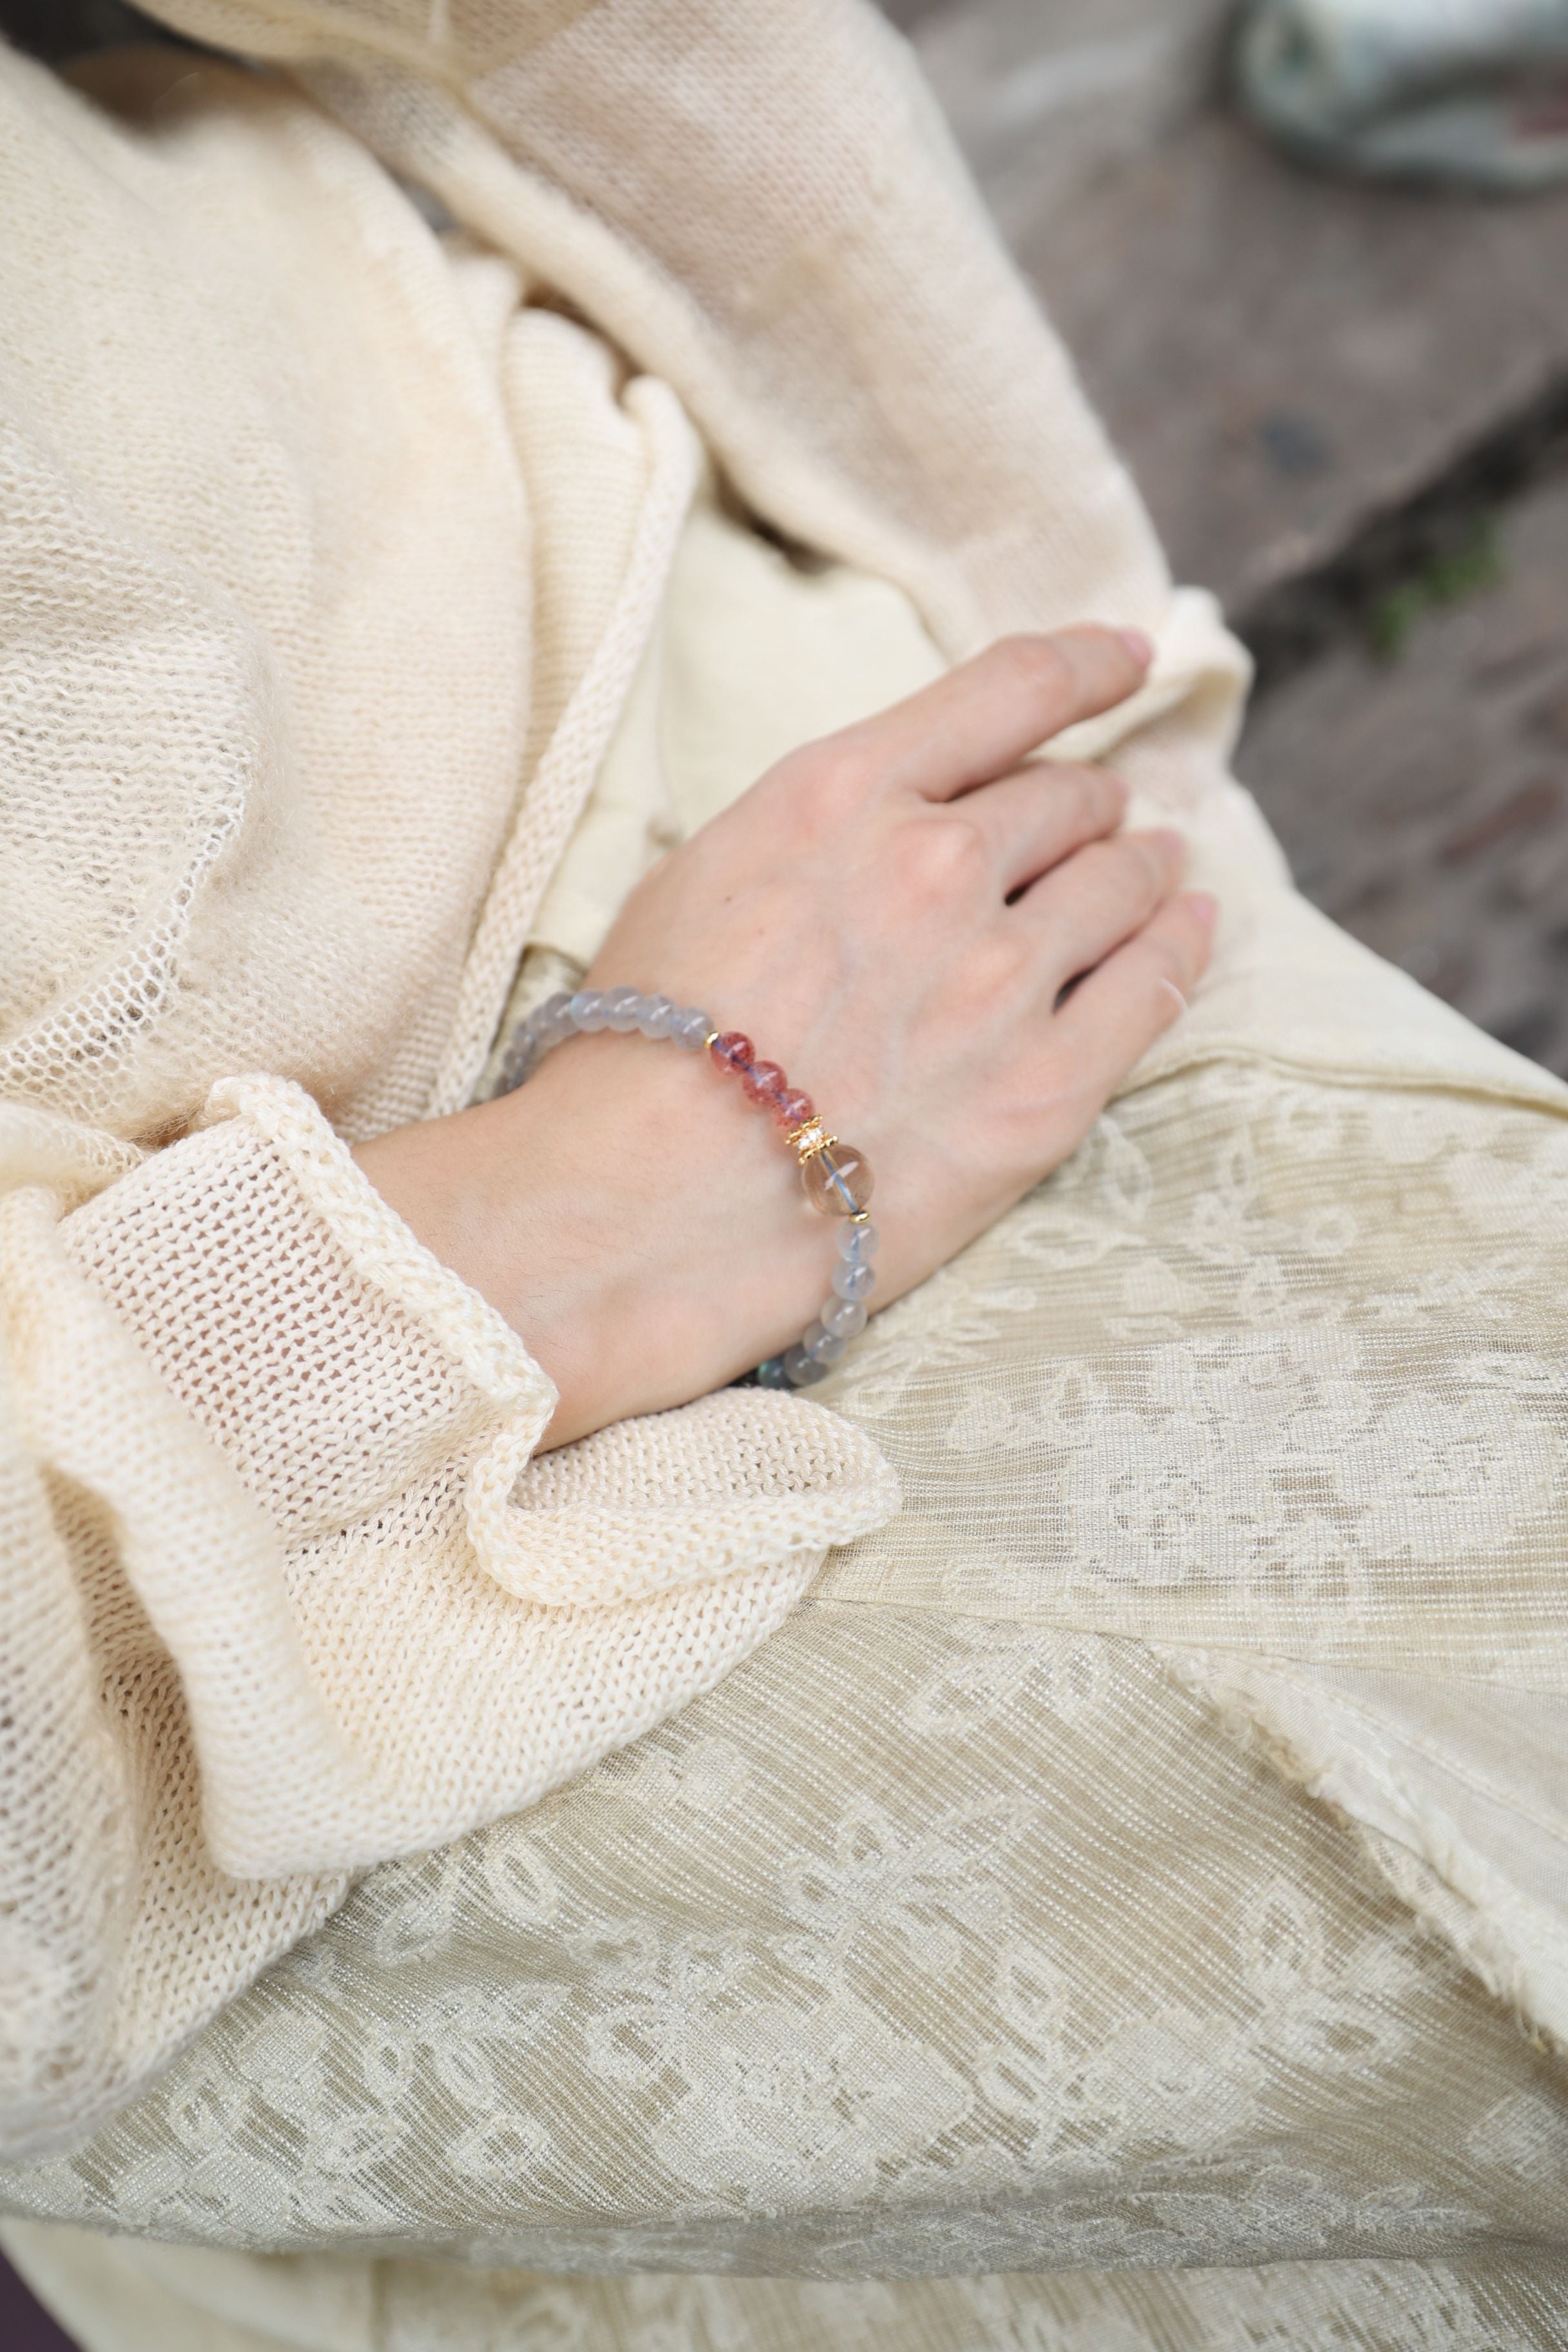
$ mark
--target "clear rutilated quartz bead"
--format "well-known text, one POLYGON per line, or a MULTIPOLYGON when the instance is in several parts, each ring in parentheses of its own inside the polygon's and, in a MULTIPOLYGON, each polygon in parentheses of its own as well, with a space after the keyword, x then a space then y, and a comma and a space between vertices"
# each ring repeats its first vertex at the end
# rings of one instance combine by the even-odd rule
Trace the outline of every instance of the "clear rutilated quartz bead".
POLYGON ((803 1186, 814 1207, 825 1214, 855 1218, 867 1208, 874 1189, 874 1176, 866 1156, 856 1147, 833 1139, 803 1158, 801 1171, 803 1186))

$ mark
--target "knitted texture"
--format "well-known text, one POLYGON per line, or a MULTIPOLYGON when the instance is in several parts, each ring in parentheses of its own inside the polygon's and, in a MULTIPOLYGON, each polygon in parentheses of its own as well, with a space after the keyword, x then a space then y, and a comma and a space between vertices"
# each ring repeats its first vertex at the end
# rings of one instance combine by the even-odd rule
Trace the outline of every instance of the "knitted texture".
MULTIPOLYGON (((0 2177, 13 2210, 119 2232, 101 2260, 132 2307, 145 2244, 193 2334, 223 2305, 281 2345, 731 2346, 738 2351, 1056 2345, 1079 2282, 1087 2347, 1470 2352, 1560 2341, 1562 2305, 1525 2326, 1533 2263, 1563 2261, 1568 2123, 1562 2067, 1455 1956, 1462 1907, 1391 1833, 1373 1869, 1338 1812, 1272 1768, 1276 1737, 1238 1741, 1207 1701, 1164 1671, 1175 1643, 1223 1626, 1251 1666, 1331 1689, 1334 1716, 1405 1697, 1404 1752, 1384 1741, 1388 1780, 1502 1870, 1560 1817, 1563 1499, 1554 1476, 1568 1229, 1568 1125, 1537 1108, 1225 1063, 1135 1090, 1102 1119, 1090 1143, 941 1275, 883 1315, 834 1375, 834 1404, 870 1428, 903 1474, 907 1508, 889 1527, 835 1553, 792 1620, 734 1676, 532 1811, 371 1875, 307 1948, 259 1980, 86 2147, 0 2177), (1423 2263, 1490 2266, 1521 2304, 1473 2308, 1452 2277, 1429 2309, 1415 2284, 1423 2263), (1440 1788, 1430 1763, 1489 1727, 1486 1786, 1440 1788), (1275 2304, 1235 2266, 1302 2263, 1323 2295, 1275 2304), (1328 2273, 1378 2259, 1405 2268, 1363 2305, 1329 2291, 1328 2273), (1214 2302, 1184 2316, 1185 2284, 1208 2278, 1214 2302), (1508 1828, 1478 1835, 1481 1801, 1508 1828)), ((120 2300, 80 2331, 89 2352, 134 2352, 120 2300)))
POLYGON ((567 322, 519 312, 516 268, 458 246, 447 255, 364 151, 284 90, 153 55, 115 65, 119 121, 7 55, 0 65, 5 466, 6 897, 18 911, 0 955, 5 1706, 3 2139, 13 2149, 79 2129, 157 2069, 223 2002, 341 1900, 352 1872, 523 1805, 721 1676, 784 1615, 826 1548, 887 1516, 897 1486, 867 1441, 814 1407, 727 1394, 528 1467, 554 1395, 520 1339, 417 1244, 356 1171, 342 1142, 464 1097, 489 1045, 538 898, 593 782, 658 604, 697 470, 696 437, 662 385, 620 386, 604 349, 567 322), (565 520, 593 527, 594 557, 576 565, 547 497, 530 523, 528 464, 564 475, 565 520), (62 220, 75 224, 66 284, 54 265, 62 220), (247 1066, 289 1073, 214 1087, 247 1066))
MULTIPOLYGON (((1227 909, 1212 983, 1134 1082, 1224 1058, 1505 1099, 1552 1129, 1563 1092, 1358 953, 1290 897, 1268 835, 1222 771, 1246 665, 1204 596, 1173 593, 1147 521, 1055 343, 994 244, 903 50, 868 8, 807 0, 735 9, 713 0, 170 0, 171 23, 298 68, 312 90, 158 52, 103 63, 80 94, 0 54, 0 392, 6 815, 0 975, 0 1278, 6 1779, 0 2128, 15 2151, 68 2141, 128 2098, 368 1869, 524 1807, 718 1680, 780 1622, 829 1547, 883 1527, 898 1496, 883 1452, 911 1442, 921 1473, 956 1460, 940 1382, 922 1420, 875 1350, 858 1351, 858 1425, 798 1401, 731 1393, 532 1462, 552 1396, 523 1342, 420 1248, 360 1178, 344 1147, 476 1089, 529 940, 578 955, 659 845, 660 645, 692 667, 702 646, 674 626, 700 441, 777 536, 869 572, 916 613, 913 677, 1001 628, 1098 617, 1149 625, 1161 649, 1145 690, 1058 748, 1117 757, 1142 792, 1184 816, 1227 909), (382 162, 440 195, 467 236, 438 240, 382 162)), ((1205 1699, 1253 1712, 1287 1765, 1359 1808, 1420 1899, 1491 1975, 1520 1977, 1516 1933, 1562 1937, 1558 1895, 1533 1847, 1440 1801, 1432 1726, 1379 1694, 1386 1738, 1364 1738, 1352 1693, 1262 1671, 1286 1635, 1226 1590, 1212 1610, 1131 1612, 1115 1631, 1167 1643, 1205 1699), (1396 1751, 1402 1805, 1381 1805, 1376 1747, 1396 1751)), ((1242 1273, 1226 1316, 1268 1308, 1282 1248, 1233 1153, 1192 1211, 1200 1250, 1242 1273)), ((1026 1393, 947 1516, 908 1512, 894 1536, 905 1585, 1004 1523, 992 1458, 1035 1413, 1042 1332, 1028 1328, 1026 1393)), ((969 1291, 943 1276, 887 1320, 934 1316, 934 1373, 958 1379, 963 1332, 1079 1263, 1071 1234, 969 1291)), ((1018 1485, 1009 1567, 1038 1567, 1030 1508, 1085 1470, 1085 1611, 1123 1491, 1075 1437, 1018 1485)), ((1208 1411, 1222 1457, 1274 1412, 1264 1358, 1242 1349, 1208 1411)), ((1194 1369, 1134 1391, 1158 1442, 1192 1423, 1194 1369)), ((1152 1268, 1148 1314, 1176 1348, 1191 1280, 1152 1268)), ((1372 1390, 1354 1370, 1343 1421, 1310 1420, 1314 1357, 1300 1425, 1329 1454, 1372 1390)), ((1267 1129, 1287 1192, 1312 1139, 1283 1119, 1267 1129)), ((1116 1217, 1135 1222, 1140 1180, 1114 1162, 1116 1217)), ((1373 1518, 1401 1473, 1370 1449, 1373 1518)), ((1448 1531, 1455 1559, 1478 1559, 1462 1496, 1448 1531)), ((1521 1754, 1502 1808, 1538 1805, 1521 1754)), ((1556 1973, 1523 1970, 1555 2022, 1556 1973)), ((844 1572, 879 1591, 875 1549, 844 1572)))

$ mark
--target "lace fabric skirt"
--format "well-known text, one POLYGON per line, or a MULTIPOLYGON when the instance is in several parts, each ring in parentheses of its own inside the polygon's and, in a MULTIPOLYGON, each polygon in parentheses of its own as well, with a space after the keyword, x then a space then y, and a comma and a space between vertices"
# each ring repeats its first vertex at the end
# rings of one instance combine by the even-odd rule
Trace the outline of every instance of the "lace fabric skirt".
MULTIPOLYGON (((1568 2106, 1560 2059, 1520 2027, 1480 1908, 1376 1819, 1346 1821, 1266 1708, 1223 1705, 1227 1660, 1304 1678, 1370 1715, 1415 1684, 1428 1701, 1427 1751, 1461 1708, 1471 1756, 1542 1740, 1561 1669, 1568 1127, 1542 1107, 1215 1060, 1145 1086, 1110 1108, 1082 1151, 963 1257, 878 1319, 818 1394, 872 1430, 905 1480, 895 1525, 831 1558, 794 1620, 712 1694, 532 1811, 368 1878, 332 1922, 226 2011, 157 2086, 79 2150, 7 2177, 11 2210, 141 2239, 14 2228, 14 2251, 96 2352, 186 2342, 214 2352, 287 2346, 748 2352, 887 2347, 1547 2347, 1568 2332, 1568 2106)), ((1494 1867, 1526 1884, 1521 1843, 1553 1827, 1493 1774, 1494 1867)))

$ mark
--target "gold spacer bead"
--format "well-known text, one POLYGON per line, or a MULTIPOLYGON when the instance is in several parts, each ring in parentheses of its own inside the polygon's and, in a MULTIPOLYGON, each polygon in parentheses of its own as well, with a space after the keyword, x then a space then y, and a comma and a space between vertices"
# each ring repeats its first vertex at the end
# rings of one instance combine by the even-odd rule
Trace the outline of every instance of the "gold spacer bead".
POLYGON ((803 1163, 832 1147, 837 1139, 826 1132, 819 1117, 815 1117, 788 1133, 786 1139, 796 1151, 803 1163))
POLYGON ((715 1029, 708 1033, 703 1042, 704 1050, 711 1051, 721 1034, 715 1029))

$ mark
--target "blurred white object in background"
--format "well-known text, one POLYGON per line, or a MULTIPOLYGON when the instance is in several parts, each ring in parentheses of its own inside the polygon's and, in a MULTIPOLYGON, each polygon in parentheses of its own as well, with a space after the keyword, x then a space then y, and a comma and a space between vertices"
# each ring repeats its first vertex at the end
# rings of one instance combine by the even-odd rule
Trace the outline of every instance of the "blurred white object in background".
POLYGON ((1237 51, 1239 93, 1247 110, 1272 136, 1313 160, 1373 175, 1444 180, 1500 190, 1526 192, 1568 177, 1568 0, 1252 0, 1242 19, 1237 51))

